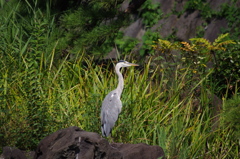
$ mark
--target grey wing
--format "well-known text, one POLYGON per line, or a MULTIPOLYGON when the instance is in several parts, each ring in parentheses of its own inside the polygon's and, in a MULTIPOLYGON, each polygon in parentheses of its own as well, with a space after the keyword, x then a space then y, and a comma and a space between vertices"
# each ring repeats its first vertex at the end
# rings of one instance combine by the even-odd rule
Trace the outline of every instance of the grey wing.
POLYGON ((101 113, 101 127, 103 136, 109 136, 114 125, 118 118, 119 113, 121 112, 122 104, 121 99, 120 101, 120 96, 114 91, 112 91, 106 96, 102 104, 101 113))

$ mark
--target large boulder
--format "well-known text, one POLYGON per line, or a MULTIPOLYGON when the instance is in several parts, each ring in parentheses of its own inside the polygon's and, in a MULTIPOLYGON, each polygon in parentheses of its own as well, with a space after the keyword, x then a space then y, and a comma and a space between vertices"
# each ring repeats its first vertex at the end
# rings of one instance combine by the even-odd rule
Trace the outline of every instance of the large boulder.
POLYGON ((64 129, 62 129, 48 136, 41 141, 38 146, 35 155, 34 159, 95 159, 123 159, 121 158, 128 159, 156 159, 165 155, 161 147, 157 146, 152 146, 144 144, 121 144, 119 143, 109 144, 107 140, 101 137, 99 134, 82 130, 80 128, 73 126, 75 127, 71 127, 64 129))
POLYGON ((44 138, 39 144, 35 152, 33 151, 22 151, 16 148, 10 147, 4 147, 3 152, 0 156, 0 159, 156 159, 160 157, 164 158, 164 153, 162 148, 158 146, 151 146, 143 143, 137 144, 130 144, 116 143, 110 144, 106 139, 102 138, 99 134, 82 130, 79 128, 74 126, 68 128, 59 130, 56 132, 44 138))

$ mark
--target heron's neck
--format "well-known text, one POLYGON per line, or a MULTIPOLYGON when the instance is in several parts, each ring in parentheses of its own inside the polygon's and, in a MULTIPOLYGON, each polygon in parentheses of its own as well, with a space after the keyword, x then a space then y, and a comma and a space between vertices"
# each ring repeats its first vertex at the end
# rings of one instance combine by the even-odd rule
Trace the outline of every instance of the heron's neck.
POLYGON ((118 91, 120 97, 121 95, 123 90, 124 84, 123 76, 121 72, 120 71, 120 67, 117 65, 115 69, 116 69, 116 73, 118 76, 118 85, 116 90, 118 91))

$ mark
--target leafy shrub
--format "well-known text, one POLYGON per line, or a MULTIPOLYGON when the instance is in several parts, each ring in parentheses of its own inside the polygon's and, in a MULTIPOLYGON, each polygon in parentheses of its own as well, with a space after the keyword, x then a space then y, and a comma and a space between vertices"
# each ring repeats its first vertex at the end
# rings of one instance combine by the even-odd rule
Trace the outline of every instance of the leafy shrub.
POLYGON ((212 43, 207 40, 203 38, 194 38, 190 39, 190 43, 188 42, 171 42, 167 40, 163 40, 159 39, 152 47, 159 52, 159 56, 167 62, 172 61, 175 63, 178 62, 182 65, 183 68, 190 67, 190 71, 191 69, 194 77, 199 77, 207 74, 212 71, 206 66, 213 65, 209 68, 214 68, 213 79, 214 83, 218 85, 215 93, 220 94, 224 94, 224 91, 226 91, 226 81, 230 82, 232 79, 231 85, 235 85, 239 78, 237 71, 239 71, 238 52, 239 45, 237 45, 234 41, 229 39, 228 33, 221 35, 212 43), (179 51, 181 56, 180 58, 181 62, 178 61, 179 56, 177 56, 172 53, 174 51, 179 51), (233 56, 237 58, 236 60, 233 60, 233 56), (234 47, 236 50, 234 53, 234 47), (225 90, 221 88, 225 88, 225 90))
POLYGON ((139 53, 140 53, 141 56, 152 55, 154 55, 154 50, 152 48, 153 43, 154 45, 154 41, 156 41, 160 37, 158 32, 154 32, 149 30, 147 30, 143 36, 142 39, 142 46, 139 53))
POLYGON ((123 1, 102 1, 96 0, 85 4, 86 5, 81 5, 75 10, 70 10, 61 16, 60 19, 59 26, 62 34, 58 35, 57 38, 67 43, 71 53, 74 54, 81 50, 87 50, 88 54, 92 54, 97 55, 100 57, 106 54, 114 45, 114 39, 117 35, 120 28, 128 24, 129 20, 127 15, 117 11, 119 6, 117 4, 123 1))
POLYGON ((140 17, 144 18, 143 19, 143 25, 144 23, 146 27, 151 27, 155 24, 161 19, 163 14, 160 8, 160 3, 154 3, 150 0, 146 0, 142 6, 141 5, 141 10, 140 17))
POLYGON ((200 14, 204 19, 208 21, 209 20, 213 17, 214 13, 214 12, 210 7, 209 3, 207 2, 205 1, 207 0, 201 1, 203 0, 189 0, 189 2, 188 0, 184 6, 184 10, 187 11, 194 12, 192 11, 199 10, 200 12, 200 14))
POLYGON ((122 53, 120 54, 126 55, 130 53, 136 46, 139 42, 136 38, 127 37, 127 36, 124 37, 122 32, 118 32, 118 35, 116 37, 114 41, 117 47, 117 49, 122 53))
POLYGON ((216 16, 220 18, 224 17, 226 18, 228 22, 228 26, 230 27, 239 25, 240 21, 240 17, 239 19, 240 14, 239 7, 237 7, 236 2, 232 1, 231 3, 233 4, 229 5, 229 3, 223 3, 220 8, 219 12, 216 13, 216 16))
POLYGON ((231 96, 237 92, 238 92, 239 81, 240 77, 240 56, 239 54, 240 44, 238 41, 237 44, 233 45, 229 45, 225 51, 223 52, 216 52, 217 63, 216 64, 216 70, 213 75, 215 78, 214 77, 214 82, 218 83, 218 86, 219 92, 223 92, 221 93, 227 92, 229 96, 231 96))

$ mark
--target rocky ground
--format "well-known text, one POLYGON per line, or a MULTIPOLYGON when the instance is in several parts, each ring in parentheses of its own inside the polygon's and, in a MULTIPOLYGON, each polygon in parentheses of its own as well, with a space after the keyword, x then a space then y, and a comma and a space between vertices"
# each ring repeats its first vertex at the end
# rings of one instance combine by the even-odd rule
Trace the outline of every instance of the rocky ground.
MULTIPOLYGON (((152 0, 153 3, 160 3, 161 10, 164 18, 160 19, 155 25, 150 28, 151 31, 158 32, 161 37, 165 38, 173 34, 177 40, 182 41, 187 41, 192 38, 196 37, 197 33, 198 33, 200 28, 205 28, 201 31, 203 31, 203 37, 211 42, 213 42, 221 33, 221 29, 229 29, 227 20, 224 17, 220 18, 214 18, 207 20, 202 17, 200 11, 196 10, 183 12, 183 14, 179 15, 170 13, 174 10, 177 12, 181 12, 184 8, 184 7, 188 0, 152 0)), ((130 4, 128 0, 126 0, 122 3, 121 10, 125 11, 131 8, 129 14, 133 15, 134 22, 127 27, 121 29, 125 36, 135 38, 141 42, 144 36, 147 30, 142 21, 142 18, 137 15, 140 13, 131 11, 132 10, 136 10, 147 0, 132 0, 130 4)), ((230 0, 206 0, 207 3, 209 3, 211 10, 218 11, 223 3, 231 3, 230 0)), ((118 52, 114 47, 111 52, 109 52, 105 59, 112 58, 117 58, 118 52)), ((141 48, 141 43, 137 45, 134 53, 138 54, 140 46, 141 48)), ((240 7, 240 0, 237 0, 237 7, 240 7)), ((234 28, 231 28, 232 31, 234 28)))

